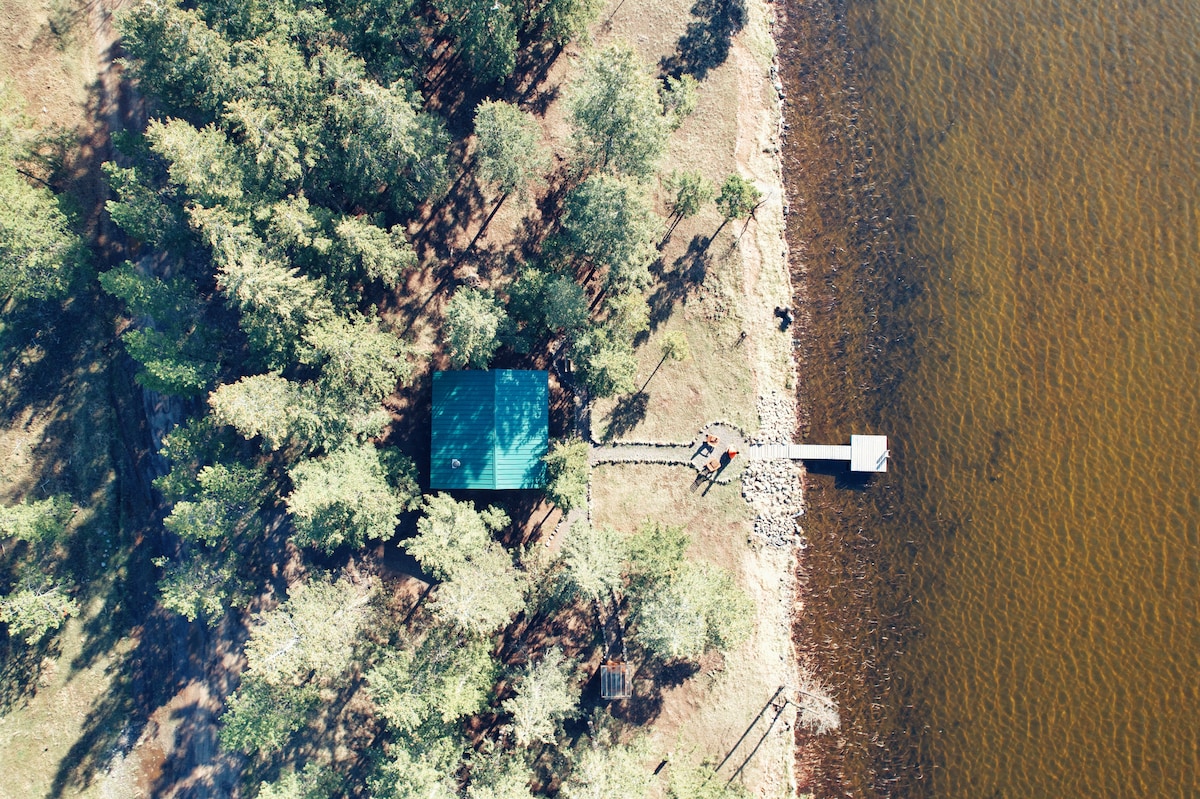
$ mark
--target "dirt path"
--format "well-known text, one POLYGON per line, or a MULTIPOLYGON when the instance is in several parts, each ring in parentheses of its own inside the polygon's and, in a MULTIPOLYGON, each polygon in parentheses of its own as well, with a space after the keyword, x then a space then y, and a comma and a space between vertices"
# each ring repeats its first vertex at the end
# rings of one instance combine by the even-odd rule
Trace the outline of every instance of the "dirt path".
MULTIPOLYGON (((239 665, 238 648, 229 639, 238 639, 241 625, 228 619, 215 630, 175 617, 163 630, 168 639, 160 643, 170 654, 170 674, 160 676, 184 687, 150 715, 150 722, 126 759, 126 771, 136 780, 138 793, 148 796, 185 796, 198 799, 236 796, 237 770, 217 745, 218 717, 239 665)), ((116 61, 122 55, 114 24, 114 15, 137 0, 91 0, 85 6, 96 68, 89 122, 81 137, 79 182, 90 189, 85 195, 91 206, 87 210, 90 231, 103 258, 111 264, 126 256, 125 238, 102 211, 108 188, 100 168, 104 160, 121 160, 110 144, 114 131, 142 129, 146 121, 144 102, 123 77, 123 68, 116 61)), ((179 400, 142 390, 142 401, 149 437, 150 456, 139 460, 147 484, 170 467, 157 453, 165 434, 182 421, 185 409, 179 400)), ((180 542, 161 528, 160 552, 177 553, 180 542)))

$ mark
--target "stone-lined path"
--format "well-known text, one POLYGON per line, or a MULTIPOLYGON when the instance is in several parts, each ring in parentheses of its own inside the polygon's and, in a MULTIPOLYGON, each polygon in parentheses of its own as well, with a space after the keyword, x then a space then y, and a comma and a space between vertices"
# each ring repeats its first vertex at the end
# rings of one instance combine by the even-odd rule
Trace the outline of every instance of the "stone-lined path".
POLYGON ((690 465, 701 475, 721 484, 731 483, 740 471, 729 467, 739 464, 737 458, 744 458, 747 450, 747 442, 742 432, 731 425, 720 423, 712 423, 702 429, 690 444, 623 443, 593 445, 590 451, 591 465, 619 463, 650 463, 672 465, 690 465), (716 465, 715 470, 708 468, 711 463, 716 465), (736 453, 732 458, 727 454, 731 451, 736 453))

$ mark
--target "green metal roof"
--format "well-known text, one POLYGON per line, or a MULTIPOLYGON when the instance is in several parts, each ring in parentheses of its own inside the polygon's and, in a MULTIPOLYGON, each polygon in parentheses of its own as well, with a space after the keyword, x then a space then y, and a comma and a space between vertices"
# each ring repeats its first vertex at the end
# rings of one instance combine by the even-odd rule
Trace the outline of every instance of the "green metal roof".
POLYGON ((492 370, 434 372, 430 489, 515 489, 538 488, 545 486, 545 469, 541 459, 548 451, 548 374, 544 371, 492 370))

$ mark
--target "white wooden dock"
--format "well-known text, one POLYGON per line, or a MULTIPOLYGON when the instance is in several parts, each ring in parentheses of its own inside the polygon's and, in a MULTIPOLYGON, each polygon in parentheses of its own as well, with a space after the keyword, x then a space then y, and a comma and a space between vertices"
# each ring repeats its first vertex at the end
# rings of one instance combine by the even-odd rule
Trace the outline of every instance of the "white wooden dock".
POLYGON ((851 435, 851 445, 773 444, 751 445, 746 454, 750 460, 823 460, 849 461, 851 471, 860 472, 882 473, 887 471, 887 461, 890 454, 888 449, 886 436, 868 435, 851 435))

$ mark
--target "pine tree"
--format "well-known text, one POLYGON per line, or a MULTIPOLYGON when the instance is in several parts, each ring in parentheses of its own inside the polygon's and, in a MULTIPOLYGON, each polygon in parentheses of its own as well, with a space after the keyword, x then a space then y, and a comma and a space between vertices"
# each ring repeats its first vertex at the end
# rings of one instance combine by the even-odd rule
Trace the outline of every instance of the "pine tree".
POLYGON ((629 745, 612 744, 604 746, 597 746, 588 741, 581 740, 572 753, 574 760, 570 774, 563 782, 559 795, 566 799, 612 799, 617 796, 626 799, 647 799, 653 777, 645 765, 646 753, 644 745, 640 743, 629 745))
POLYGON ((274 686, 289 685, 312 676, 317 682, 331 682, 339 678, 350 662, 359 631, 372 617, 371 603, 378 587, 374 582, 361 587, 344 578, 337 582, 316 576, 290 587, 288 598, 275 609, 256 615, 245 649, 248 666, 247 672, 253 680, 274 686))
POLYGON ((512 730, 518 747, 528 747, 537 743, 554 743, 558 725, 577 710, 581 690, 572 675, 572 665, 566 661, 559 648, 551 648, 538 663, 527 665, 515 680, 515 696, 503 702, 503 709, 513 717, 512 730))
POLYGON ((317 546, 329 552, 343 545, 358 547, 370 540, 388 540, 394 535, 400 514, 415 505, 418 494, 411 463, 393 450, 382 452, 370 442, 343 446, 322 458, 304 461, 293 467, 290 473, 296 489, 285 500, 296 528, 295 541, 300 546, 317 546))
POLYGON ((562 545, 562 557, 567 569, 567 579, 577 592, 594 601, 603 601, 622 586, 623 568, 628 556, 628 548, 621 535, 609 527, 593 527, 582 521, 571 527, 562 545))
POLYGON ((491 536, 509 525, 510 520, 502 510, 492 507, 479 512, 471 501, 456 501, 446 492, 424 497, 421 517, 417 522, 418 535, 402 542, 401 546, 421 564, 423 570, 441 580, 449 580, 467 573, 471 564, 498 546, 491 536))
POLYGON ((451 347, 451 358, 457 365, 475 368, 485 368, 499 345, 498 335, 507 317, 507 313, 492 293, 477 289, 463 288, 456 291, 445 309, 447 337, 451 347))
POLYGON ((580 77, 570 90, 568 104, 575 148, 584 164, 642 178, 652 175, 665 148, 671 121, 665 117, 655 81, 630 47, 622 42, 592 53, 585 58, 580 77))
POLYGON ((322 425, 314 404, 301 385, 288 380, 277 374, 264 374, 244 377, 235 383, 220 386, 209 395, 208 401, 215 419, 218 423, 234 427, 246 440, 261 436, 264 448, 271 450, 278 449, 292 441, 318 435, 322 425))
POLYGON ((348 399, 360 400, 366 405, 376 405, 395 390, 397 383, 408 379, 412 372, 412 366, 406 357, 409 349, 396 335, 383 329, 377 319, 356 314, 347 320, 341 317, 330 317, 307 328, 303 336, 307 346, 304 362, 320 366, 323 382, 327 390, 348 399))
POLYGON ((545 147, 541 144, 541 131, 534 117, 509 103, 498 101, 485 101, 476 108, 474 125, 477 141, 476 153, 478 174, 481 180, 495 185, 503 196, 515 191, 523 195, 529 183, 540 176, 549 167, 550 159, 545 147))
POLYGON ((0 297, 12 297, 18 299, 49 299, 63 296, 85 261, 85 251, 82 240, 72 231, 67 217, 60 208, 58 200, 48 189, 28 184, 7 161, 0 151, 0 297))
POLYGON ((173 561, 164 556, 154 559, 154 564, 164 571, 158 582, 161 605, 165 608, 184 617, 190 622, 200 619, 211 625, 217 624, 229 606, 241 606, 249 599, 250 587, 236 576, 240 558, 232 548, 219 549, 205 549, 186 555, 179 561, 173 561))
POLYGON ((338 259, 341 266, 338 274, 359 276, 366 279, 377 280, 388 286, 394 285, 403 274, 416 266, 417 257, 400 224, 386 230, 361 217, 348 216, 340 219, 335 226, 338 259))
POLYGON ((607 270, 606 286, 617 293, 645 287, 650 281, 649 266, 657 256, 655 244, 661 232, 661 221, 653 212, 646 190, 631 179, 600 174, 591 176, 567 196, 563 224, 568 245, 573 252, 589 261, 597 269, 607 270))
POLYGON ((432 604, 432 612, 442 621, 469 634, 481 637, 491 636, 497 629, 509 623, 514 615, 523 607, 526 587, 525 575, 514 567, 510 556, 499 544, 495 544, 471 562, 460 574, 439 585, 432 604))
POLYGON ((73 507, 70 498, 65 495, 57 495, 47 499, 33 502, 28 501, 10 506, 0 506, 0 540, 10 537, 27 542, 33 547, 43 549, 51 547, 61 538, 72 515, 73 507))
POLYGON ((492 642, 486 639, 468 637, 442 629, 433 629, 417 647, 398 650, 388 650, 380 661, 367 675, 369 693, 379 712, 394 729, 411 733, 433 717, 448 725, 483 709, 495 683, 498 667, 491 654, 492 642))
POLYGON ((35 644, 47 634, 58 629, 70 616, 78 615, 80 608, 78 603, 69 596, 61 584, 39 578, 34 585, 27 586, 0 598, 0 622, 7 624, 9 637, 22 637, 29 646, 35 644))
POLYGON ((218 464, 201 468, 197 475, 198 489, 193 499, 176 502, 171 512, 164 520, 164 526, 187 541, 211 543, 237 542, 257 529, 256 516, 261 503, 265 498, 265 469, 259 468, 236 464, 218 464))
POLYGON ((589 447, 586 441, 576 439, 555 441, 543 459, 547 469, 547 482, 546 493, 548 498, 565 513, 575 508, 581 508, 586 505, 588 486, 590 476, 589 447))

